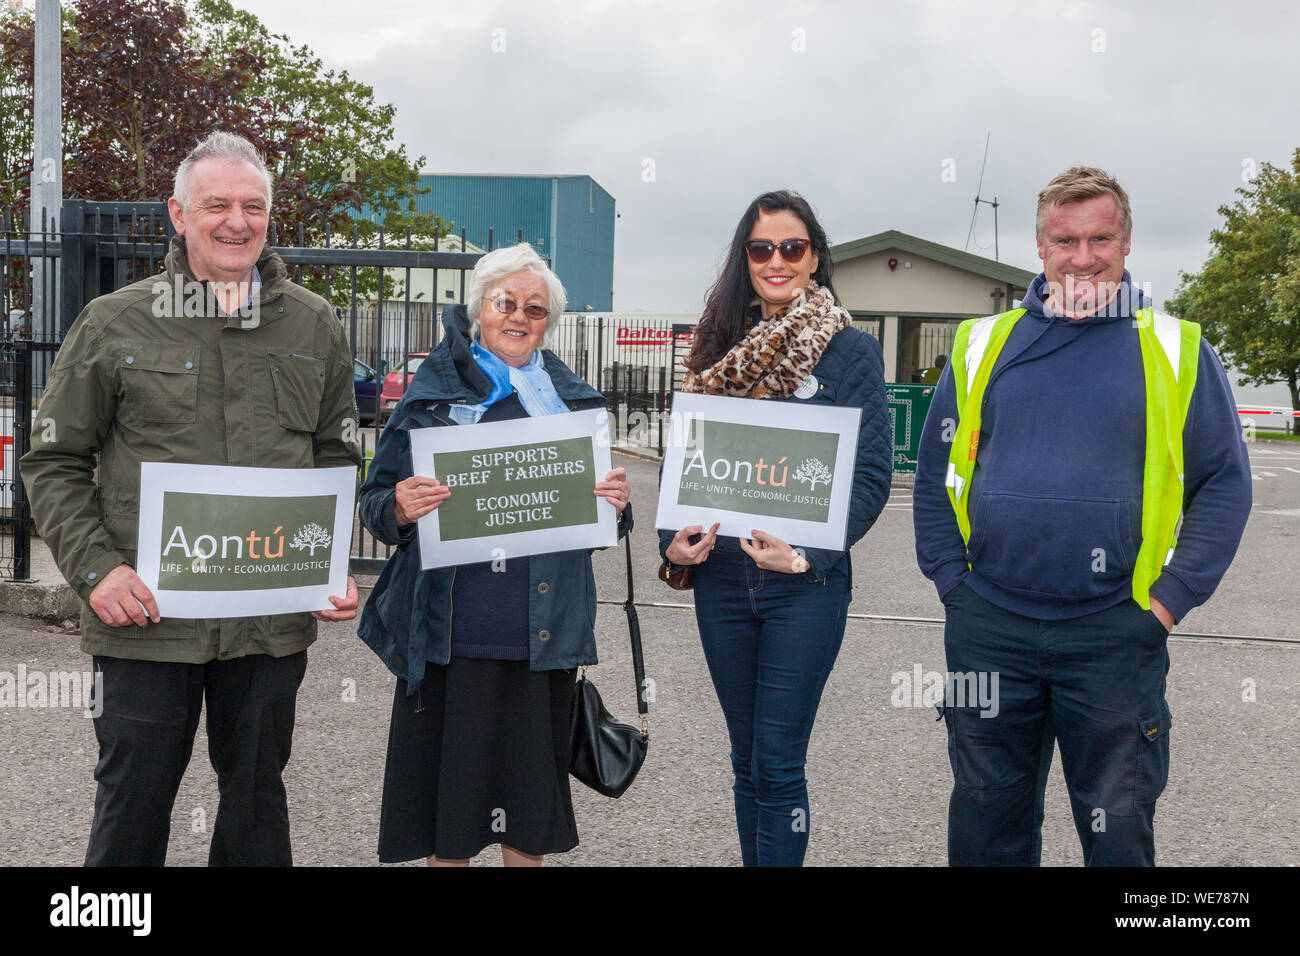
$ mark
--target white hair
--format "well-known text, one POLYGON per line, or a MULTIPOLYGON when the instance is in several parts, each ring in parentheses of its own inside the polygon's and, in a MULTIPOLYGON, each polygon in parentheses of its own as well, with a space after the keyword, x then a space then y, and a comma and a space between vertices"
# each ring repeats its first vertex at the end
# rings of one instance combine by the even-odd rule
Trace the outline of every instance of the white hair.
POLYGON ((548 316, 545 337, 550 335, 552 326, 562 313, 567 302, 567 295, 560 280, 528 242, 522 242, 516 245, 503 247, 486 254, 479 259, 471 275, 467 296, 467 309, 470 322, 470 334, 472 341, 479 338, 480 328, 478 319, 486 291, 508 277, 521 272, 531 272, 542 278, 546 284, 548 316))
POLYGON ((184 209, 188 209, 192 198, 190 175, 195 164, 201 160, 211 158, 250 165, 265 179, 267 207, 269 212, 272 194, 272 176, 260 154, 248 140, 239 135, 223 131, 213 131, 186 156, 177 169, 174 182, 174 196, 184 209))

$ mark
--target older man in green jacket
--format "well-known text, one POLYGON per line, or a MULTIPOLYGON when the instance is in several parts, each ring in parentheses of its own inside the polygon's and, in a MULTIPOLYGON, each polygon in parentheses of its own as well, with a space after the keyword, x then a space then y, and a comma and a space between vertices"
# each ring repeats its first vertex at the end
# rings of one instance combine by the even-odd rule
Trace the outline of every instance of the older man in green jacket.
POLYGON ((360 463, 351 355, 340 324, 326 300, 290 282, 281 259, 265 247, 271 192, 270 173, 250 143, 229 133, 213 133, 181 163, 169 212, 178 234, 166 258, 165 272, 91 301, 74 323, 57 357, 37 414, 31 449, 19 463, 37 525, 62 573, 83 599, 82 650, 93 655, 103 712, 96 719, 98 789, 86 865, 161 865, 165 859, 172 805, 191 752, 202 703, 206 700, 210 757, 218 777, 220 797, 209 858, 211 864, 273 865, 291 863, 286 797, 281 776, 290 754, 296 696, 318 621, 352 619, 357 606, 355 581, 329 611, 215 619, 161 619, 153 594, 134 571, 141 462, 280 468, 356 466, 360 463))

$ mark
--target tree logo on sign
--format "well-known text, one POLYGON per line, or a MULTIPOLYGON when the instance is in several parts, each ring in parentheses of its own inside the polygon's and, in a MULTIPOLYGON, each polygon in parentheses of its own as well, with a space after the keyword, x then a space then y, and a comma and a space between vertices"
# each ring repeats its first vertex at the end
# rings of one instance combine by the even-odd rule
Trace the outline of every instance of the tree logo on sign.
POLYGON ((804 460, 793 475, 794 479, 808 484, 811 492, 818 482, 829 484, 833 474, 822 461, 816 458, 810 458, 804 460))
POLYGON ((332 538, 328 531, 313 521, 299 529, 291 542, 291 547, 300 550, 309 550, 309 555, 313 557, 317 547, 325 547, 331 544, 332 538))

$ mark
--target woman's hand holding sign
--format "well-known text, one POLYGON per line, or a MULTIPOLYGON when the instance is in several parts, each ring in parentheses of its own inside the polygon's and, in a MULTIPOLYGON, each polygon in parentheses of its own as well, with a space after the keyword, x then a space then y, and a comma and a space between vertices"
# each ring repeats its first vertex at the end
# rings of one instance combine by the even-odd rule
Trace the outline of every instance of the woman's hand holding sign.
POLYGON ((621 515, 629 500, 630 493, 625 469, 621 467, 612 470, 605 475, 604 479, 595 484, 594 493, 604 498, 615 507, 617 513, 621 515))
POLYGON ((434 510, 450 497, 451 491, 449 487, 440 483, 436 478, 416 475, 399 482, 395 487, 395 522, 399 528, 413 524, 419 519, 434 510))
POLYGON ((681 566, 702 564, 708 557, 715 544, 719 524, 715 523, 705 534, 702 524, 685 527, 676 534, 664 553, 672 564, 681 566), (690 539, 698 536, 699 540, 692 544, 690 539))
POLYGON ((762 569, 792 574, 800 574, 809 570, 809 565, 803 554, 775 536, 753 529, 751 539, 740 539, 740 546, 754 561, 762 569))

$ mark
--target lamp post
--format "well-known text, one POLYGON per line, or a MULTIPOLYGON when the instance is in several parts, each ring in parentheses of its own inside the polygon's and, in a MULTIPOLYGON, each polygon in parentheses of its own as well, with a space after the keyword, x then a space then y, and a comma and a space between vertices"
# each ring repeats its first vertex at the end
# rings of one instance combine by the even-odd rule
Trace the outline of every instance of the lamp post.
MULTIPOLYGON (((37 0, 34 37, 34 108, 33 165, 31 177, 30 230, 56 233, 61 215, 62 193, 61 87, 61 0, 37 0)), ((58 329, 59 275, 59 260, 37 257, 33 263, 33 283, 31 329, 33 340, 42 333, 50 339, 58 329)))

